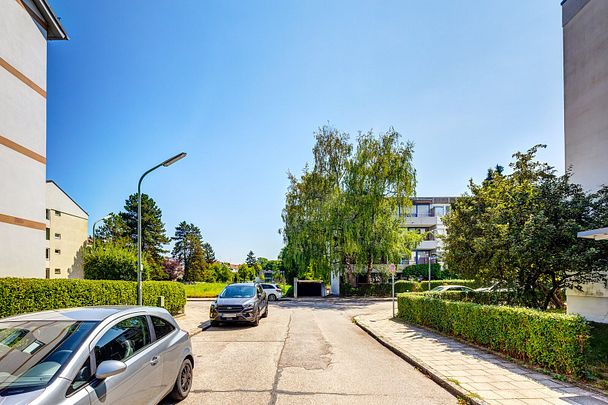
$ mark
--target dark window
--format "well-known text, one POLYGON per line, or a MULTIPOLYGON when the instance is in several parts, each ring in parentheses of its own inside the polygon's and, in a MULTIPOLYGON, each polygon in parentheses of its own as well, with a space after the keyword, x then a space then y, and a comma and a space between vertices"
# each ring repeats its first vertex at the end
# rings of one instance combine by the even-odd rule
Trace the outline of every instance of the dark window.
POLYGON ((50 257, 50 248, 46 248, 45 253, 46 251, 46 259, 49 259, 50 257))
POLYGON ((55 215, 57 216, 61 216, 61 212, 59 211, 55 211, 55 215))
POLYGON ((170 333, 175 329, 173 325, 167 321, 161 318, 151 316, 152 322, 157 339, 160 339, 170 333))
POLYGON ((272 285, 268 284, 264 284, 262 285, 263 289, 274 289, 276 288, 272 285))
POLYGON ((150 336, 147 321, 144 316, 137 316, 122 321, 115 325, 102 336, 94 348, 96 360, 96 364, 98 365, 107 360, 114 360, 123 361, 129 358, 150 343, 150 336))
POLYGON ((50 220, 50 210, 48 209, 46 209, 46 219, 49 220, 50 220))
POLYGON ((50 279, 50 268, 46 268, 45 272, 46 274, 46 279, 50 279))
POLYGON ((55 271, 54 269, 55 274, 61 274, 61 269, 59 268, 55 268, 55 271))
POLYGON ((46 240, 50 240, 50 228, 46 228, 46 240))
POLYGON ((93 379, 92 378, 90 363, 90 359, 88 356, 87 359, 79 370, 75 378, 69 388, 67 393, 68 395, 76 391, 93 379))

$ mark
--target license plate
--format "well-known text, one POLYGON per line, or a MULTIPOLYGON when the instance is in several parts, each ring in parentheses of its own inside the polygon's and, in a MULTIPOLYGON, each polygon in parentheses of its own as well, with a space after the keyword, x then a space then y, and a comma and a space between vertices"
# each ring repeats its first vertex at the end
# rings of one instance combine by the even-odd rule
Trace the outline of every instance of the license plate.
POLYGON ((227 318, 235 318, 238 316, 235 314, 222 314, 222 317, 227 318))

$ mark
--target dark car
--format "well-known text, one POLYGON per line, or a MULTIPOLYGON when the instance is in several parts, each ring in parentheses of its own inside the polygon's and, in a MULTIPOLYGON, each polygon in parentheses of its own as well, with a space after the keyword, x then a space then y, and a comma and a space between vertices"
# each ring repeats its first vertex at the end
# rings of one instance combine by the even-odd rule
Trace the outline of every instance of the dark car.
POLYGON ((237 283, 226 286, 211 305, 210 310, 210 318, 212 326, 216 326, 223 322, 247 322, 257 326, 260 318, 265 318, 268 314, 268 302, 267 295, 259 284, 255 283, 237 283))

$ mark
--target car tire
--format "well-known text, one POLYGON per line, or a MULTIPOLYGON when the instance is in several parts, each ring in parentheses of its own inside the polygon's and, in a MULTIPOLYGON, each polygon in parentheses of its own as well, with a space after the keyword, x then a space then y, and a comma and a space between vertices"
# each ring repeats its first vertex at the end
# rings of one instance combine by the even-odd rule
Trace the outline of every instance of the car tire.
POLYGON ((259 324, 260 316, 259 311, 258 311, 253 321, 252 322, 252 326, 256 326, 256 328, 259 324))
POLYGON ((176 381, 172 391, 170 395, 172 399, 177 401, 181 401, 185 399, 188 395, 192 386, 193 376, 193 365, 191 360, 187 358, 182 363, 180 367, 176 381))
POLYGON ((210 322, 210 326, 215 327, 216 327, 220 326, 220 322, 216 320, 211 320, 210 322))
POLYGON ((265 310, 263 314, 262 313, 262 318, 266 318, 268 315, 268 304, 266 304, 265 310))
POLYGON ((271 301, 276 301, 277 299, 276 295, 275 294, 271 294, 268 296, 268 300, 271 301))

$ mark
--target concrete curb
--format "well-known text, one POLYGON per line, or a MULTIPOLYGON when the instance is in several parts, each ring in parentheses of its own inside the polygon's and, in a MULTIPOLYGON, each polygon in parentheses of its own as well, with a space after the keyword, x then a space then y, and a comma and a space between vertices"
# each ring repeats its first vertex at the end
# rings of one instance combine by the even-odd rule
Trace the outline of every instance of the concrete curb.
POLYGON ((192 330, 188 331, 190 335, 190 337, 195 336, 210 328, 211 325, 210 320, 207 320, 203 322, 202 321, 201 325, 194 330, 192 330))
POLYGON ((396 347, 376 334, 358 320, 356 315, 353 319, 354 323, 372 337, 395 354, 410 364, 433 380, 436 383, 460 400, 466 401, 466 403, 474 405, 487 405, 487 402, 476 398, 471 397, 468 391, 456 384, 435 374, 433 369, 425 364, 418 361, 411 356, 396 347))

